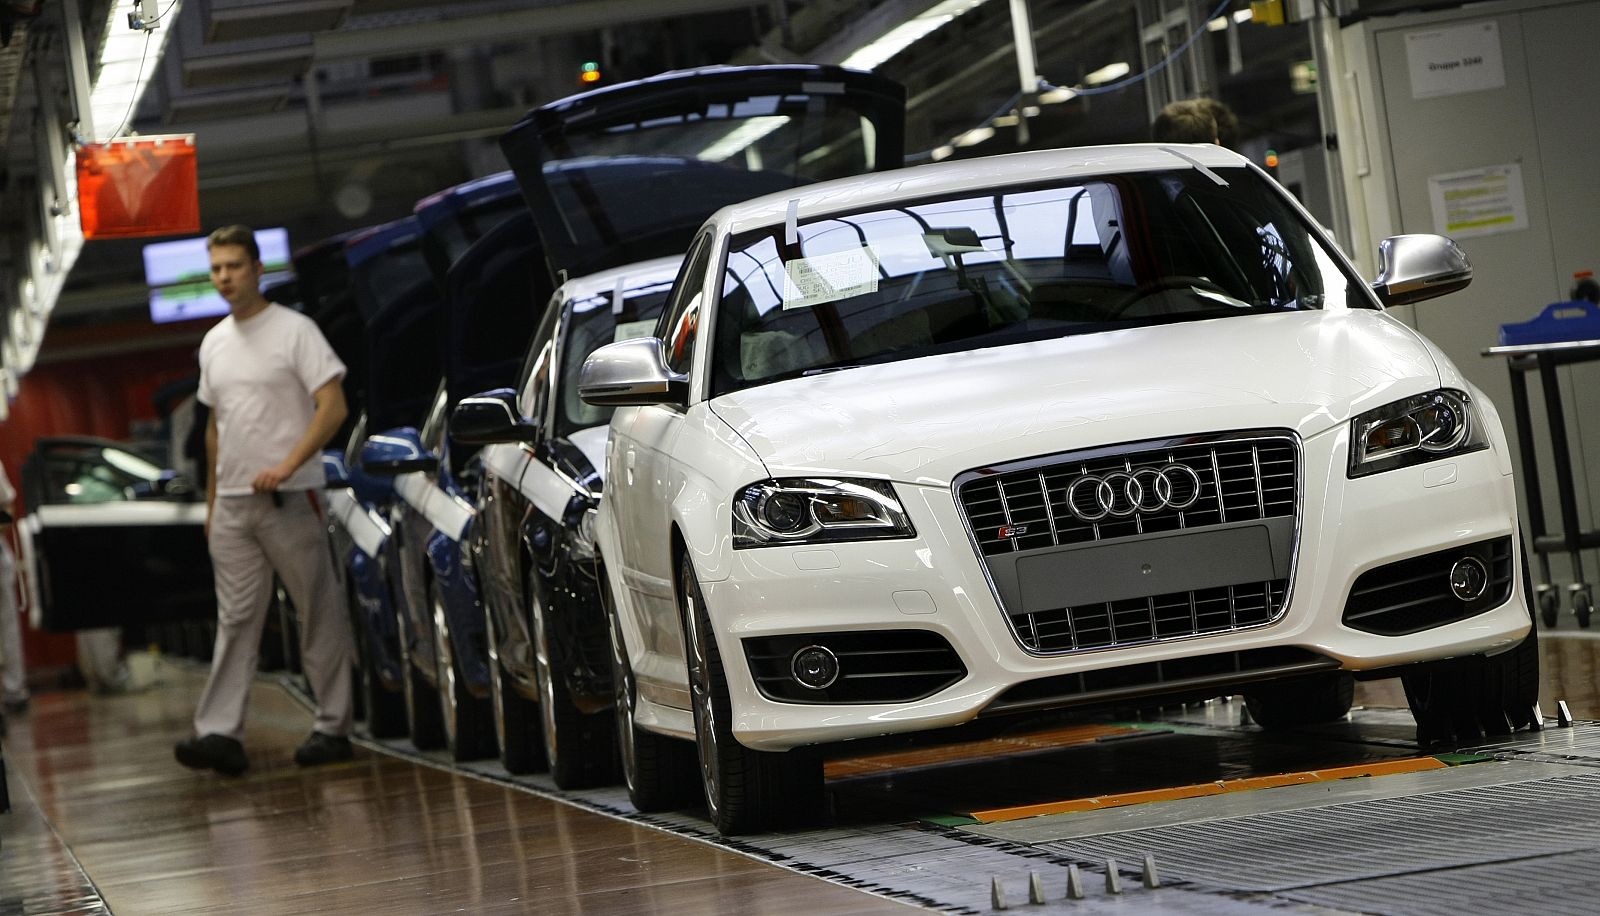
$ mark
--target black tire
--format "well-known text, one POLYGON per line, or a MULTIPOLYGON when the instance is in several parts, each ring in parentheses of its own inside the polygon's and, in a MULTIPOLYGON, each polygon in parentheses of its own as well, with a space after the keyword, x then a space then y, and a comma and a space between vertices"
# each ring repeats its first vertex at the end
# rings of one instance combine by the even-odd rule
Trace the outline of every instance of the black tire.
POLYGON ((1593 608, 1593 601, 1586 586, 1585 589, 1575 592, 1573 596, 1573 610, 1580 628, 1588 629, 1590 625, 1593 608))
MULTIPOLYGON (((413 664, 409 650, 403 645, 401 650, 403 693, 408 729, 412 743, 418 750, 432 750, 445 746, 446 741, 442 714, 438 700, 438 693, 413 664)), ((404 634, 406 624, 402 621, 401 626, 404 634)))
POLYGON ((685 629, 685 645, 699 765, 709 818, 723 835, 736 835, 804 824, 824 810, 823 760, 814 750, 803 748, 780 753, 760 752, 743 747, 731 732, 731 705, 723 663, 691 563, 686 555, 679 561, 678 596, 685 629))
MULTIPOLYGON (((1449 744, 1462 747, 1481 743, 1485 736, 1503 736, 1519 729, 1538 726, 1534 714, 1538 703, 1540 662, 1536 622, 1530 609, 1530 629, 1525 639, 1513 649, 1491 657, 1478 656, 1434 662, 1400 678, 1417 726, 1417 744, 1422 747, 1449 744)), ((1531 600, 1534 593, 1526 553, 1522 553, 1520 566, 1525 600, 1531 600)), ((1546 600, 1556 598, 1553 588, 1539 592, 1540 616, 1551 617, 1546 600)))
POLYGON ((694 746, 688 742, 639 728, 634 719, 637 691, 617 610, 603 568, 598 568, 600 593, 607 617, 612 658, 613 716, 623 779, 633 806, 642 813, 662 812, 690 807, 699 803, 701 796, 694 746))
POLYGON ((1265 730, 1274 731, 1325 723, 1341 719, 1350 712, 1354 695, 1354 677, 1347 672, 1334 673, 1270 682, 1244 694, 1245 703, 1252 719, 1265 730))
POLYGON ((360 687, 365 709, 365 719, 370 737, 382 739, 404 737, 408 730, 408 718, 404 690, 394 691, 385 687, 375 671, 372 660, 375 656, 371 647, 372 635, 366 626, 362 626, 359 634, 362 644, 366 647, 360 667, 360 687))
POLYGON ((433 611, 435 641, 436 681, 446 746, 455 762, 461 762, 496 756, 495 732, 490 699, 474 696, 468 688, 456 662, 456 649, 452 640, 437 584, 430 589, 433 611))
POLYGON ((509 774, 521 775, 542 771, 546 763, 540 739, 537 733, 539 718, 537 704, 525 698, 519 691, 514 680, 504 669, 500 661, 498 636, 493 624, 493 616, 486 610, 486 622, 489 645, 491 681, 491 708, 500 761, 509 774))
POLYGON ((552 634, 545 618, 546 612, 531 582, 529 588, 530 615, 535 639, 534 652, 535 672, 540 698, 542 744, 552 779, 561 789, 589 788, 615 783, 619 776, 617 737, 611 717, 602 712, 586 713, 576 706, 567 679, 551 663, 552 658, 559 657, 550 641, 552 634))

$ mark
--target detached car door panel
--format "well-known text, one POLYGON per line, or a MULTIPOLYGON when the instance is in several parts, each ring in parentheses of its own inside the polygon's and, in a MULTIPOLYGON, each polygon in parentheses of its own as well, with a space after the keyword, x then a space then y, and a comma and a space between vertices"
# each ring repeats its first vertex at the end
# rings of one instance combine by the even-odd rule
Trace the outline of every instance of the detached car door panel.
POLYGON ((29 514, 23 519, 25 562, 36 625, 44 630, 63 631, 210 616, 215 614, 214 582, 204 531, 206 508, 190 483, 145 457, 112 442, 87 438, 41 439, 23 467, 23 488, 29 514))

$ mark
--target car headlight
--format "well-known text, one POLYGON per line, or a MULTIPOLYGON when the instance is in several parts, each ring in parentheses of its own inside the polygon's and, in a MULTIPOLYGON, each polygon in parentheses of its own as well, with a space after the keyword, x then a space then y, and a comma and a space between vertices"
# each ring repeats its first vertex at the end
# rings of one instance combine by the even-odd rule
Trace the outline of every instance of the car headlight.
POLYGON ((1482 420, 1468 393, 1452 389, 1441 389, 1395 402, 1359 415, 1352 422, 1352 438, 1347 476, 1354 478, 1484 449, 1489 445, 1482 420))
POLYGON ((741 548, 907 537, 915 533, 891 486, 885 481, 862 479, 829 479, 789 478, 757 482, 740 490, 733 505, 734 547, 741 548))

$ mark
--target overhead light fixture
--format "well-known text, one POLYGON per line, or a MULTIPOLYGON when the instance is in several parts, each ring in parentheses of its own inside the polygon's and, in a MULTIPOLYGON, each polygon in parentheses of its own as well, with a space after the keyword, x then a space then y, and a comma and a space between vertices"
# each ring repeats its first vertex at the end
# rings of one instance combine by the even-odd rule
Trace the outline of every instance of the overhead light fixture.
POLYGON ((791 119, 788 115, 753 117, 745 123, 734 129, 700 152, 699 159, 720 163, 747 148, 789 123, 791 119))
POLYGON ((947 144, 934 148, 931 153, 931 159, 936 162, 944 160, 954 154, 955 150, 954 146, 947 144))
POLYGON ((1113 81, 1128 75, 1131 71, 1130 65, 1125 62, 1116 62, 1100 68, 1091 72, 1084 77, 1084 83, 1090 85, 1097 85, 1113 81))
POLYGON ((983 126, 968 131, 955 138, 952 142, 956 147, 971 147, 986 141, 994 136, 996 130, 990 126, 983 126))
POLYGON ((994 118, 991 123, 993 127, 1010 127, 1015 126, 1020 123, 1021 117, 1017 114, 1006 114, 994 118))
MULTIPOLYGON (((839 63, 841 67, 872 71, 923 38, 964 14, 984 4, 988 0, 943 0, 916 16, 896 26, 881 36, 849 52, 839 63)), ((699 154, 699 158, 709 161, 724 161, 782 126, 781 122, 788 119, 755 119, 718 139, 699 154), (764 121, 779 121, 765 126, 764 121)))
POLYGON ((1078 93, 1073 89, 1066 87, 1057 87, 1046 91, 1038 96, 1038 101, 1042 104, 1056 104, 1063 103, 1077 97, 1078 93))
POLYGON ((1206 25, 1207 30, 1211 32, 1217 32, 1225 30, 1228 26, 1228 18, 1223 16, 1219 16, 1208 21, 1206 25))
POLYGON ((1244 23, 1251 22, 1253 18, 1253 12, 1250 8, 1246 8, 1233 12, 1232 17, 1236 23, 1244 23))
POLYGON ((982 4, 987 0, 945 0, 892 29, 881 37, 857 49, 841 61, 841 66, 866 70, 874 70, 923 38, 982 4))
POLYGON ((162 58, 165 44, 172 31, 169 25, 181 11, 183 0, 168 0, 157 19, 144 18, 136 3, 134 13, 124 16, 120 3, 112 3, 101 49, 100 64, 91 92, 91 107, 95 136, 91 140, 111 140, 130 123, 138 101, 147 87, 162 58), (139 27, 129 27, 136 21, 139 27))

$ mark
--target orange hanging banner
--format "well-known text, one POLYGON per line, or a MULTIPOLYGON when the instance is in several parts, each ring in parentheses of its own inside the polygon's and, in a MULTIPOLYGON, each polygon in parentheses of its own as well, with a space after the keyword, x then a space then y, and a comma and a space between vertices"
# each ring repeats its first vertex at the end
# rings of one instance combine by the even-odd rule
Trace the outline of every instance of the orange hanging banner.
POLYGON ((86 239, 144 237, 199 233, 201 226, 199 211, 196 151, 193 134, 148 136, 78 147, 76 165, 82 231, 86 239))

